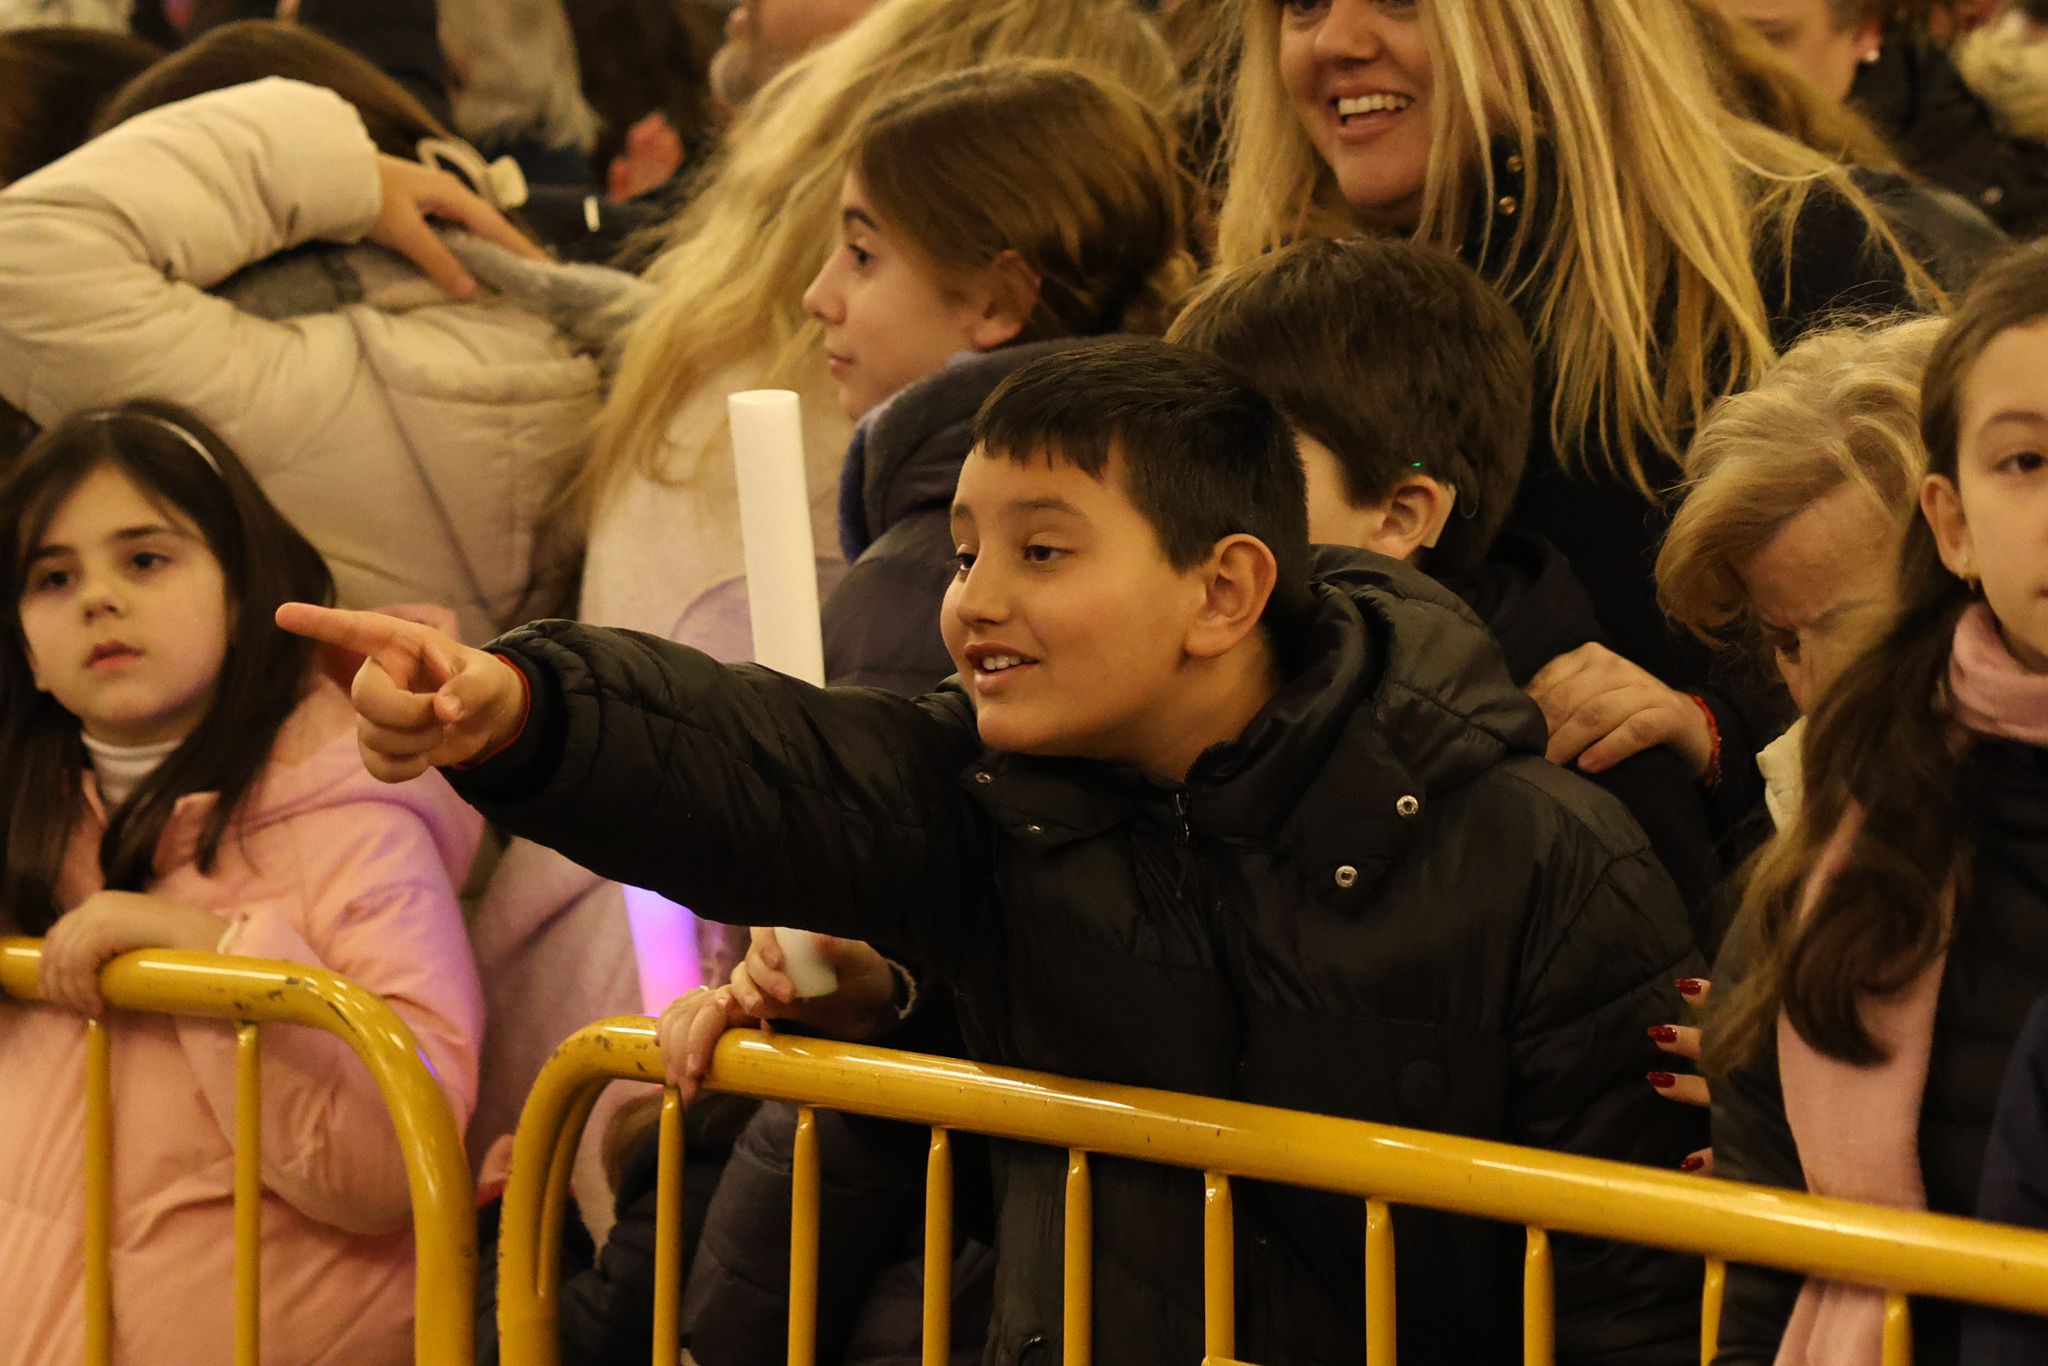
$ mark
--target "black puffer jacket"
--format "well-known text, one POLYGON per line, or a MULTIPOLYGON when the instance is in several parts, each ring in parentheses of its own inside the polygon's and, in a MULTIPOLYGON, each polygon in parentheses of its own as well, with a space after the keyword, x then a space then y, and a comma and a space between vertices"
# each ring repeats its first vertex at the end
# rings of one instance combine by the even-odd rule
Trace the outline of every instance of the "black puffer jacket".
MULTIPOLYGON (((1585 590, 1557 550, 1539 537, 1511 534, 1500 539, 1473 573, 1447 581, 1496 637, 1513 683, 1523 688, 1540 669, 1559 656, 1590 643, 1607 643, 1585 590)), ((1617 798, 1642 827, 1657 858, 1671 878, 1692 917, 1695 942, 1710 956, 1721 938, 1721 902, 1712 896, 1723 874, 1699 786, 1676 754, 1661 745, 1627 760, 1590 779, 1617 798)))
POLYGON ((938 611, 953 574, 950 510, 960 472, 972 445, 972 423, 984 401, 1009 374, 1038 357, 1077 344, 1068 339, 1014 346, 958 362, 904 389, 855 440, 843 470, 840 497, 840 536, 849 569, 821 611, 828 683, 882 688, 911 697, 929 690, 955 672, 940 635, 938 611))
MULTIPOLYGON (((1959 779, 1979 842, 1970 877, 1971 897, 1957 920, 1938 1001, 1928 1081, 1919 1134, 1921 1165, 1930 1209, 1967 1216, 1977 1208, 1980 1174, 1994 1110, 2010 1054, 2032 1003, 2048 988, 2048 752, 2009 742, 1982 741, 1964 761, 1959 779)), ((1712 1124, 1717 1174, 1739 1179, 1803 1189, 1802 1169, 1784 1115, 1774 1050, 1767 1049, 1757 1063, 1715 1084, 1712 1124)), ((1746 1268, 1730 1267, 1718 1362, 1762 1366, 1771 1362, 1800 1284, 1796 1278, 1746 1268)), ((1914 1305, 1915 1361, 1925 1366, 1958 1362, 1958 1312, 1947 1302, 1914 1305)), ((1738 928, 1715 974, 1736 981, 1745 971, 1750 952, 1738 928)))
POLYGON ((2018 238, 2030 238, 2048 230, 2048 145, 2001 133, 1991 107, 1971 89, 1941 46, 1926 37, 1895 32, 1886 36, 1877 61, 1859 67, 1847 101, 1869 120, 1910 171, 1978 206, 2004 230, 2018 238))
MULTIPOLYGON (((1679 1017, 1673 979, 1698 969, 1681 906, 1634 824, 1605 793, 1542 760, 1542 718, 1505 675, 1492 640, 1444 589, 1404 566, 1364 554, 1326 565, 1312 618, 1285 646, 1301 667, 1238 741, 1211 748, 1177 789, 1095 763, 985 754, 965 695, 952 687, 914 702, 863 689, 820 690, 642 636, 552 622, 507 636, 498 647, 527 674, 535 698, 527 729, 503 755, 451 779, 492 818, 595 869, 735 923, 791 923, 904 947, 955 981, 971 1053, 988 1061, 1672 1166, 1702 1137, 1696 1117, 1650 1092, 1648 1026, 1679 1017)), ((1240 1354, 1313 1366, 1362 1357, 1362 1203, 1245 1182, 1237 1198, 1240 1354)), ((1095 1359, 1127 1366, 1198 1358, 1201 1320, 1201 1180, 1191 1173, 1102 1160, 1095 1168, 1095 1359)), ((1399 1210, 1401 1358, 1412 1365, 1514 1360, 1519 1340, 1520 1229, 1399 1210)), ((1641 1250, 1566 1238, 1557 1240, 1557 1345, 1563 1362, 1687 1363, 1696 1354, 1697 1264, 1641 1250)), ((1063 1153, 1004 1146, 997 1153, 997 1289, 988 1360, 1002 1365, 1060 1359, 1063 1153)))

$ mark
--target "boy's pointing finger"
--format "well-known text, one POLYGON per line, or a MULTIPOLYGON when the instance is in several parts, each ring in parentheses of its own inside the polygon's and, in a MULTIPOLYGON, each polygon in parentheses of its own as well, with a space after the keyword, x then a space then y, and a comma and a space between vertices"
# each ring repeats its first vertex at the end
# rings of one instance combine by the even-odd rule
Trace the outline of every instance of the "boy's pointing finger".
POLYGON ((291 602, 279 606, 274 617, 276 624, 285 631, 327 644, 338 646, 363 655, 372 655, 400 639, 409 626, 396 618, 376 613, 329 608, 307 603, 291 602))

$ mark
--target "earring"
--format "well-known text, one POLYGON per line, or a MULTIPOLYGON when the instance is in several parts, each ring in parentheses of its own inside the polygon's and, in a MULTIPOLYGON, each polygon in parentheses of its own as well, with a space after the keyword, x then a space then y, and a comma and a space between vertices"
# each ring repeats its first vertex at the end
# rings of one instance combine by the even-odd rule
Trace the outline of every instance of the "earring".
POLYGON ((1866 52, 1859 60, 1866 66, 1876 66, 1878 62, 1884 55, 1884 49, 1880 47, 1875 47, 1866 52))

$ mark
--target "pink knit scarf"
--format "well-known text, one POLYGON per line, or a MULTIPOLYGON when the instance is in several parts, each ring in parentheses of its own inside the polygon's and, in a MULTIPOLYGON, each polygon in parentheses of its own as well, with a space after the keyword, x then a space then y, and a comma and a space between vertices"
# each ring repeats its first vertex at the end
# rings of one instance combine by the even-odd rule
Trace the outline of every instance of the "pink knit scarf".
MULTIPOLYGON (((1912 1210, 1926 1207, 1917 1142, 1937 1001, 1946 960, 1942 955, 1899 992, 1862 1003, 1862 1020, 1888 1055, 1886 1062, 1863 1068, 1823 1056, 1801 1038, 1781 1011, 1777 1026, 1777 1046, 1785 1108, 1810 1192, 1912 1210)), ((1963 614, 1954 637, 1950 675, 1957 718, 1972 733, 2048 747, 2048 675, 2034 673, 2012 656, 1988 607, 1979 602, 1963 614)), ((1880 1291, 1809 1279, 1799 1296, 1776 1359, 1777 1366, 1874 1366, 1882 1357, 1883 1297, 1880 1291)), ((1800 916, 1810 915, 1827 885, 1842 867, 1861 827, 1861 812, 1852 809, 1830 839, 1805 889, 1800 916)), ((1952 891, 1944 891, 1943 919, 1954 916, 1952 891)))

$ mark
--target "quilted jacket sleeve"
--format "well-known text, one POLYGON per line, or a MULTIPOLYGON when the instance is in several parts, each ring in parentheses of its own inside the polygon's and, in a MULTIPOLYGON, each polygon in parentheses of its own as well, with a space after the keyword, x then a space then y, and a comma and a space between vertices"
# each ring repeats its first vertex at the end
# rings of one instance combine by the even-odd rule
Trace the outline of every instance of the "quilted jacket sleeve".
POLYGON ((138 116, 0 193, 0 395, 44 425, 80 408, 147 395, 180 401, 220 430, 253 464, 297 450, 324 414, 310 408, 304 386, 279 383, 281 376, 349 374, 356 366, 357 342, 346 322, 331 316, 281 323, 259 319, 204 291, 245 266, 316 238, 352 242, 366 233, 382 204, 375 150, 353 108, 328 90, 272 78, 200 96, 138 116))
MULTIPOLYGON (((1705 972, 1692 942, 1686 913, 1665 874, 1635 833, 1620 840, 1602 823, 1564 826, 1552 850, 1546 898, 1528 933, 1516 1020, 1516 1140, 1567 1153, 1632 1162, 1672 1171, 1706 1140, 1703 1112, 1662 1099, 1646 1084, 1645 1073, 1666 1064, 1647 1038, 1648 1027, 1685 1018, 1675 980, 1705 972)), ((1694 1259, 1622 1243, 1563 1236, 1554 1239, 1558 1361, 1577 1363, 1687 1363, 1698 1358, 1699 1263, 1694 1259)))
POLYGON ((526 732, 508 752, 451 780, 488 818, 613 880, 649 888, 712 919, 739 924, 784 924, 875 941, 942 971, 971 954, 994 920, 975 909, 992 904, 988 833, 960 784, 980 746, 968 703, 956 693, 909 700, 865 689, 818 689, 751 665, 724 666, 699 652, 647 635, 550 621, 512 634, 493 647, 526 671, 535 697, 526 732))

